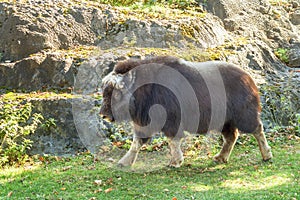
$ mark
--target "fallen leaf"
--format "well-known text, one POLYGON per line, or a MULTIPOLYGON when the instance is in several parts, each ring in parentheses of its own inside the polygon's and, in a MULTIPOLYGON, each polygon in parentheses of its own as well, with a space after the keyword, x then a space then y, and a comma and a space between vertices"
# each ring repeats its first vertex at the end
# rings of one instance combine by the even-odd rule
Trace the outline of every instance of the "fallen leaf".
POLYGON ((55 156, 55 160, 57 161, 61 161, 63 159, 61 157, 55 156))
POLYGON ((109 178, 106 182, 108 184, 112 185, 113 183, 113 178, 109 178))
POLYGON ((87 169, 90 170, 94 170, 95 168, 95 166, 88 166, 87 169))
POLYGON ((124 143, 117 141, 119 142, 113 142, 113 145, 117 147, 122 147, 122 146, 124 143))
POLYGON ((94 193, 99 193, 103 191, 100 187, 99 189, 94 191, 94 193))
POLYGON ((187 186, 183 185, 185 186, 180 187, 183 189, 187 189, 187 186))
POLYGON ((44 157, 40 156, 38 159, 42 162, 46 161, 45 160, 44 157))
POLYGON ((7 195, 7 197, 11 197, 13 193, 13 191, 10 191, 7 195))
POLYGON ((63 167, 62 170, 62 171, 66 171, 72 168, 72 166, 65 166, 67 167, 63 167))
POLYGON ((108 193, 114 190, 113 189, 113 188, 109 188, 107 189, 103 192, 108 193))
POLYGON ((94 183, 96 185, 102 185, 102 180, 95 180, 94 183))
POLYGON ((169 189, 165 189, 162 191, 166 192, 169 192, 169 189))
POLYGON ((106 152, 110 151, 110 147, 106 146, 102 146, 101 149, 102 151, 106 152))
POLYGON ((188 167, 191 167, 193 165, 190 163, 186 163, 187 168, 188 167))
POLYGON ((67 189, 63 187, 63 188, 60 189, 63 191, 65 191, 67 189))

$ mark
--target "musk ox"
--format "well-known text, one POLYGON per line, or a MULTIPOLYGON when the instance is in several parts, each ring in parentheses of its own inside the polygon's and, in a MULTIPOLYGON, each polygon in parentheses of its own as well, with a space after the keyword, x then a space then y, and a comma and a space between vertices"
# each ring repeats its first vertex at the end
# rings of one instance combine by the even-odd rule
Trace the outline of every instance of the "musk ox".
POLYGON ((134 164, 141 146, 149 141, 155 132, 160 131, 164 133, 168 139, 169 143, 171 158, 169 166, 178 167, 183 163, 183 154, 180 147, 181 141, 184 136, 184 131, 203 134, 214 130, 221 131, 224 140, 222 149, 213 159, 217 162, 227 162, 238 137, 239 131, 246 133, 252 133, 257 140, 262 157, 265 161, 272 158, 271 150, 266 140, 260 116, 261 109, 258 90, 252 78, 245 72, 232 64, 216 61, 212 61, 200 63, 190 62, 170 56, 161 56, 148 59, 131 59, 117 63, 112 72, 102 79, 103 100, 100 112, 101 118, 111 121, 117 121, 128 120, 133 122, 134 134, 133 141, 130 149, 118 164, 122 166, 129 166, 134 164))

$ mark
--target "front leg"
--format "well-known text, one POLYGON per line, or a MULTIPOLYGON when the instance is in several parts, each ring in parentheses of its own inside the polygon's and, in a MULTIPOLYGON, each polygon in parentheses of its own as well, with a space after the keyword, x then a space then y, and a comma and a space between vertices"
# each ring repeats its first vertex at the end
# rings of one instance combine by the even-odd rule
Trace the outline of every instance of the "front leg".
POLYGON ((180 146, 181 144, 181 138, 171 138, 173 139, 169 139, 169 144, 171 156, 171 159, 168 166, 177 168, 180 167, 184 160, 183 154, 180 146))
POLYGON ((123 157, 119 160, 118 165, 122 167, 129 166, 133 165, 136 160, 138 153, 140 149, 143 144, 143 139, 136 136, 134 136, 133 141, 129 150, 123 157))

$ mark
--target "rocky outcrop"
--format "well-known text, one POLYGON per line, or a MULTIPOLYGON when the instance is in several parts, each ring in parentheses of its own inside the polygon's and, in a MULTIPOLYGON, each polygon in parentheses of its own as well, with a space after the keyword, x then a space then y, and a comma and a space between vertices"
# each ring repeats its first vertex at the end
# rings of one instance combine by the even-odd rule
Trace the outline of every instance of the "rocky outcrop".
POLYGON ((73 118, 72 107, 72 99, 61 98, 59 99, 50 98, 48 99, 42 99, 30 100, 34 108, 33 112, 43 113, 45 119, 53 121, 46 126, 39 128, 34 134, 30 135, 30 139, 34 142, 30 151, 31 154, 53 154, 62 155, 71 154, 75 154, 80 151, 85 150, 85 147, 81 141, 79 136, 77 133, 73 118))
POLYGON ((63 50, 67 51, 79 45, 88 45, 97 46, 102 49, 109 49, 113 47, 127 46, 134 47, 165 48, 185 48, 191 45, 201 48, 211 48, 222 44, 230 38, 219 19, 209 14, 198 17, 193 17, 185 16, 181 18, 169 20, 161 20, 153 18, 149 19, 140 19, 106 5, 101 5, 97 4, 98 7, 90 5, 86 2, 81 5, 77 2, 57 0, 52 2, 32 1, 28 3, 18 3, 14 4, 4 3, 0 3, 0 61, 5 62, 0 65, 0 85, 16 88, 22 88, 31 90, 35 90, 44 87, 54 87, 58 88, 67 87, 72 87, 74 78, 72 60, 64 58, 65 53, 57 50, 63 50))
POLYGON ((2 86, 35 90, 52 87, 58 87, 62 88, 67 87, 72 87, 74 83, 74 65, 72 59, 66 59, 61 55, 57 53, 47 53, 43 55, 41 54, 23 59, 14 63, 0 63, 0 85, 2 86))
POLYGON ((225 39, 229 39, 229 36, 223 27, 220 21, 211 15, 207 15, 206 17, 192 20, 188 18, 186 19, 181 19, 175 22, 171 21, 150 20, 128 19, 125 21, 115 25, 106 37, 98 43, 101 48, 108 48, 115 47, 129 43, 133 46, 140 47, 163 48, 169 48, 171 47, 182 48, 186 47, 189 42, 198 47, 203 48, 215 47, 224 43, 225 39))
MULTIPOLYGON (((100 86, 101 77, 111 70, 117 61, 130 57, 152 56, 166 51, 171 55, 173 50, 178 55, 184 57, 184 52, 191 52, 191 60, 207 50, 217 55, 212 57, 237 64, 247 70, 255 79, 258 83, 273 84, 290 76, 291 67, 296 68, 300 67, 300 21, 299 14, 300 4, 296 1, 288 1, 283 5, 272 4, 266 0, 215 0, 199 1, 204 8, 145 11, 114 7, 91 1, 53 0, 55 1, 15 1, 15 3, 0 2, 0 86, 17 89, 34 90, 42 90, 46 88, 67 89, 72 90, 76 93, 87 95, 95 93, 100 86), (284 62, 274 54, 278 48, 287 50, 288 63, 284 62), (237 40, 244 40, 243 45, 236 43, 237 40), (81 49, 81 45, 94 47, 81 49)), ((35 141, 32 153, 74 153, 85 145, 81 142, 85 135, 78 135, 76 128, 87 134, 91 128, 90 121, 95 120, 95 115, 78 109, 79 113, 74 121, 71 100, 65 99, 46 99, 33 101, 36 111, 44 113, 45 118, 54 118, 58 121, 56 127, 48 130, 42 129, 31 138, 35 141)), ((295 69, 295 74, 289 79, 295 86, 299 85, 299 77, 295 69)), ((95 139, 100 127, 93 127, 95 139)), ((106 126, 100 123, 102 133, 106 126)), ((263 117, 268 118, 266 113, 263 117)), ((297 91, 294 96, 298 95, 297 91)))
POLYGON ((2 54, 2 60, 16 61, 27 57, 32 54, 45 50, 52 49, 62 49, 71 48, 77 45, 93 44, 96 36, 89 26, 89 22, 91 21, 93 9, 84 7, 84 6, 75 8, 69 7, 69 3, 64 1, 49 1, 45 2, 41 1, 31 1, 28 3, 17 3, 13 4, 5 3, 0 3, 0 51, 2 54))
POLYGON ((31 1, 30 3, 18 3, 14 4, 0 3, 0 59, 6 63, 0 64, 0 85, 33 90, 44 87, 53 87, 60 88, 73 86, 76 66, 71 57, 65 59, 66 55, 62 52, 58 53, 59 49, 71 49, 79 45, 93 45, 108 50, 114 47, 120 47, 124 46, 124 50, 137 47, 150 48, 172 48, 183 49, 192 47, 201 50, 222 45, 226 41, 233 41, 237 38, 243 37, 248 39, 248 44, 236 49, 235 55, 229 55, 223 59, 244 66, 248 66, 252 69, 262 69, 268 71, 280 70, 287 71, 286 64, 281 62, 273 52, 278 48, 291 49, 289 56, 289 67, 299 67, 298 55, 299 41, 299 29, 296 25, 298 18, 299 5, 293 2, 285 7, 273 6, 267 1, 250 0, 246 1, 235 1, 229 0, 207 1, 207 8, 210 13, 187 16, 187 15, 165 18, 145 17, 145 13, 137 15, 127 10, 119 10, 106 5, 88 5, 87 2, 80 4, 69 1, 56 0, 52 2, 31 1))
MULTIPOLYGON (((250 44, 240 51, 247 51, 245 64, 250 63, 250 67, 256 69, 265 69, 270 72, 274 69, 279 69, 282 71, 286 71, 286 64, 281 62, 274 54, 275 50, 279 48, 291 49, 296 47, 294 41, 300 41, 300 29, 289 20, 289 12, 297 13, 298 5, 292 3, 285 6, 272 6, 268 1, 252 0, 246 1, 238 0, 240 1, 226 0, 218 0, 216 1, 207 1, 208 10, 219 17, 223 21, 225 29, 236 35, 251 38, 250 44)), ((291 57, 290 63, 292 67, 296 66, 295 59, 291 57)), ((232 60, 236 63, 238 61, 232 60)), ((240 62, 244 62, 241 59, 240 62)))

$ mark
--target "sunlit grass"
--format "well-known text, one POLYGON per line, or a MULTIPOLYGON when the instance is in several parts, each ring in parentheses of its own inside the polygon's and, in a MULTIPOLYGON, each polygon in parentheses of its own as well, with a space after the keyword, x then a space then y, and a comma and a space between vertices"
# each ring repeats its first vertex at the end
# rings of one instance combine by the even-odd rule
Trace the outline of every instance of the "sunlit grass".
POLYGON ((30 165, 17 167, 4 167, 0 172, 0 185, 12 182, 17 178, 19 178, 24 172, 28 171, 32 172, 30 171, 38 170, 40 168, 40 164, 36 162, 34 165, 30 165))
POLYGON ((259 178, 259 174, 254 177, 254 178, 258 179, 256 181, 250 180, 242 176, 240 176, 244 178, 239 178, 232 180, 226 180, 222 185, 223 187, 228 188, 233 190, 236 189, 242 189, 249 188, 252 190, 258 190, 271 188, 277 186, 279 186, 286 183, 290 183, 292 182, 291 178, 288 178, 287 175, 284 174, 280 175, 274 175, 264 178, 259 178))
POLYGON ((49 92, 36 92, 24 93, 16 91, 17 92, 10 92, 3 94, 0 95, 0 99, 3 101, 13 101, 27 99, 27 100, 29 99, 33 100, 34 99, 52 99, 63 98, 65 99, 72 98, 75 96, 69 93, 65 93, 49 92))
MULTIPOLYGON (((258 147, 249 140, 237 145, 233 152, 229 163, 218 165, 212 162, 210 154, 206 158, 200 151, 201 159, 197 159, 193 156, 187 156, 184 165, 179 169, 163 168, 145 171, 136 166, 137 171, 123 170, 114 166, 109 166, 102 162, 94 162, 94 157, 89 153, 68 158, 56 157, 41 157, 34 163, 29 164, 25 167, 11 167, 2 169, 0 173, 0 197, 5 198, 9 195, 11 199, 51 199, 157 199, 170 199, 174 198, 181 199, 299 199, 300 195, 299 191, 300 177, 300 156, 297 152, 300 144, 299 139, 289 140, 283 138, 281 142, 270 142, 273 149, 274 158, 273 162, 262 162, 258 147)), ((147 167, 151 169, 150 163, 147 167)), ((157 163, 162 162, 157 159, 157 163)))

